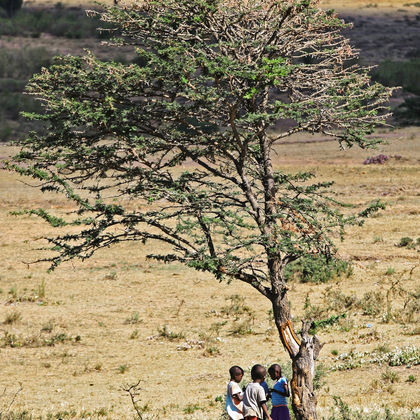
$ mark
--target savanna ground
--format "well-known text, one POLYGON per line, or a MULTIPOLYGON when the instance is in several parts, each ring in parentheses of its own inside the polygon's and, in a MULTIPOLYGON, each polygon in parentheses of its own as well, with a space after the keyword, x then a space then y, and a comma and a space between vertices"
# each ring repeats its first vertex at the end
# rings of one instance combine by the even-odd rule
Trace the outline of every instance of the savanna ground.
MULTIPOLYGON (((35 217, 13 215, 9 212, 41 206, 62 215, 72 209, 61 196, 42 194, 15 175, 2 170, 0 176, 0 232, 1 237, 0 296, 0 413, 28 411, 36 416, 63 418, 133 418, 134 412, 128 396, 121 387, 141 380, 140 406, 146 415, 164 419, 217 419, 222 412, 219 396, 224 396, 229 366, 236 363, 245 368, 247 381, 251 364, 281 362, 289 376, 288 359, 269 316, 270 304, 251 288, 238 282, 219 283, 208 275, 176 265, 166 265, 146 260, 145 255, 159 244, 126 244, 101 251, 88 261, 61 265, 54 273, 47 274, 48 265, 28 263, 43 255, 41 237, 52 233, 50 228, 35 217)), ((276 166, 290 172, 305 170, 314 170, 320 179, 334 180, 338 199, 361 206, 380 197, 387 205, 386 210, 367 220, 364 226, 349 229, 345 242, 339 244, 339 257, 352 263, 352 272, 320 284, 291 281, 290 298, 297 328, 305 312, 320 320, 345 313, 346 317, 317 332, 325 345, 320 356, 318 400, 321 414, 327 416, 335 395, 351 406, 374 410, 386 406, 404 415, 412 410, 420 412, 419 317, 420 281, 419 245, 420 229, 420 133, 415 127, 382 132, 388 143, 375 151, 339 151, 335 142, 321 141, 298 143, 303 140, 323 140, 315 137, 295 137, 277 147, 276 166), (392 157, 384 164, 362 165, 366 158, 381 153, 392 157), (411 356, 395 349, 413 348, 411 356)), ((356 23, 352 41, 361 48, 364 60, 370 64, 389 57, 403 58, 417 47, 420 8, 402 2, 351 2, 325 1, 325 7, 335 7, 356 23)), ((18 37, 0 37, 1 47, 21 47, 27 43, 65 53, 80 53, 86 46, 105 56, 112 53, 95 39, 65 39, 42 35, 38 38, 18 37)), ((3 159, 14 153, 13 146, 1 144, 0 155, 3 159)), ((54 6, 45 2, 33 2, 31 6, 54 6)), ((77 6, 81 2, 68 0, 63 4, 77 6)))

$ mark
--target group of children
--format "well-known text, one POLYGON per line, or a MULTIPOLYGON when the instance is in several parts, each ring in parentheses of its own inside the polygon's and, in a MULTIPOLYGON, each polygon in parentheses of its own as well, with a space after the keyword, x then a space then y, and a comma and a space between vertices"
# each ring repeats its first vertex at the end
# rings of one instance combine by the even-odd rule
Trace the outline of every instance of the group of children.
POLYGON ((243 419, 248 420, 290 420, 286 397, 290 396, 287 380, 281 376, 281 367, 277 364, 273 364, 268 370, 270 377, 275 382, 273 388, 269 389, 265 381, 266 373, 266 369, 261 365, 257 364, 252 367, 251 372, 252 382, 248 384, 244 390, 240 388, 239 384, 242 380, 244 373, 243 369, 238 366, 232 366, 229 371, 230 375, 230 381, 227 388, 226 405, 226 410, 228 415, 231 420, 239 420, 243 419), (270 397, 272 400, 272 408, 271 415, 268 411, 266 403, 270 397))

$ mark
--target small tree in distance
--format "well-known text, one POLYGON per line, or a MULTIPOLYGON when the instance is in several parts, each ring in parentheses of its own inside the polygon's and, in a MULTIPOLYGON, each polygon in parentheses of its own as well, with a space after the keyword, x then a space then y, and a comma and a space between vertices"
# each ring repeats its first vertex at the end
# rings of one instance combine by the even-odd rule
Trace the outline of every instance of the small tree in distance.
POLYGON ((308 254, 334 256, 335 248, 331 238, 381 206, 377 202, 356 215, 344 215, 339 211, 340 205, 326 193, 331 183, 313 182, 311 173, 288 174, 273 167, 272 157, 275 144, 298 132, 321 132, 336 139, 343 149, 355 145, 366 148, 380 141, 367 136, 384 119, 380 115, 391 91, 378 84, 371 84, 367 68, 346 64, 357 56, 340 31, 347 26, 331 11, 320 10, 314 0, 237 0, 148 0, 126 8, 108 8, 100 14, 103 21, 112 23, 119 38, 115 43, 136 46, 139 65, 99 61, 94 56, 57 58, 55 64, 34 77, 28 86, 27 91, 45 103, 45 114, 26 116, 46 122, 46 134, 33 133, 22 143, 22 150, 8 166, 22 174, 42 180, 42 189, 63 193, 78 206, 73 220, 64 220, 41 210, 31 210, 54 226, 77 225, 80 230, 49 239, 56 254, 46 259, 55 267, 61 262, 75 258, 88 259, 96 250, 124 241, 160 241, 169 245, 171 252, 156 251, 150 258, 166 261, 177 261, 195 269, 210 272, 218 279, 239 280, 249 284, 271 301, 280 338, 292 361, 293 373, 291 384, 293 409, 297 419, 316 419, 316 398, 313 391, 314 364, 321 348, 318 337, 309 334, 310 320, 303 322, 300 339, 295 332, 289 307, 287 282, 283 273, 286 265, 308 254))

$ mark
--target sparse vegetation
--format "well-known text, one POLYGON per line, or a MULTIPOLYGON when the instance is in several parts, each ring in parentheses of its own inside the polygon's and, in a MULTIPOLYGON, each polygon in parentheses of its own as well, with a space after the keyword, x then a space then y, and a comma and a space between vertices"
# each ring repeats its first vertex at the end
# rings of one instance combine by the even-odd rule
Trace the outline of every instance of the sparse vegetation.
POLYGON ((127 324, 136 324, 141 323, 144 321, 140 319, 139 314, 138 312, 135 312, 131 314, 129 318, 126 319, 124 323, 127 324))
POLYGON ((122 374, 126 373, 128 369, 128 365, 127 364, 123 364, 119 366, 118 369, 119 373, 122 374))
POLYGON ((185 334, 181 332, 175 332, 169 329, 168 325, 163 325, 162 327, 158 329, 158 337, 162 338, 167 339, 170 341, 185 339, 185 334))
POLYGON ((47 336, 42 336, 38 334, 28 335, 16 335, 5 331, 3 336, 0 340, 0 347, 8 347, 15 348, 28 347, 32 348, 43 347, 51 347, 61 343, 77 343, 81 341, 81 335, 70 336, 65 333, 60 333, 54 334, 47 336))
POLYGON ((16 310, 9 312, 6 316, 4 321, 2 322, 5 324, 13 324, 21 320, 22 316, 21 313, 16 310))
POLYGON ((365 365, 374 364, 394 366, 400 366, 407 365, 405 366, 420 365, 420 349, 415 346, 408 346, 401 349, 397 347, 393 350, 386 353, 374 351, 372 352, 360 352, 353 350, 348 353, 340 354, 336 359, 337 362, 333 368, 333 370, 345 370, 354 369, 365 365))

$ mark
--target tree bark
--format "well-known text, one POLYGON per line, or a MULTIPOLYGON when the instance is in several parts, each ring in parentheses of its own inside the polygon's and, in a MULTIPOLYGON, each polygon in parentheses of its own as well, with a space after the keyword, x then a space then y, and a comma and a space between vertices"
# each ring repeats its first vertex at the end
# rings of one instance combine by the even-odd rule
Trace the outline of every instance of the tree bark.
POLYGON ((317 415, 316 410, 317 400, 313 390, 313 382, 315 370, 315 362, 322 347, 319 340, 316 336, 309 335, 309 330, 311 322, 303 322, 301 334, 302 340, 299 339, 294 331, 293 325, 291 318, 289 305, 285 291, 283 295, 277 296, 272 299, 274 318, 279 332, 280 338, 292 361, 293 376, 291 382, 292 404, 293 411, 297 420, 317 420, 317 415))

